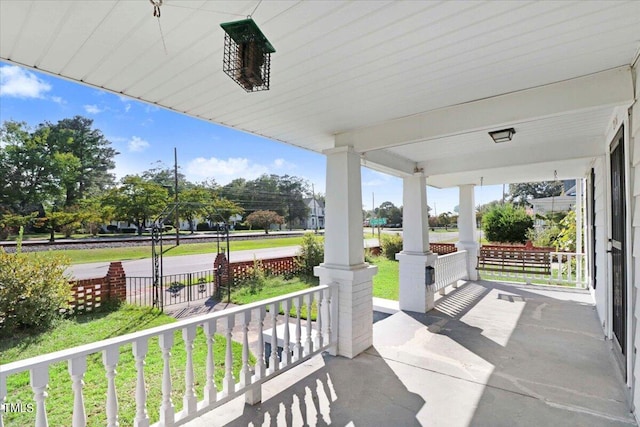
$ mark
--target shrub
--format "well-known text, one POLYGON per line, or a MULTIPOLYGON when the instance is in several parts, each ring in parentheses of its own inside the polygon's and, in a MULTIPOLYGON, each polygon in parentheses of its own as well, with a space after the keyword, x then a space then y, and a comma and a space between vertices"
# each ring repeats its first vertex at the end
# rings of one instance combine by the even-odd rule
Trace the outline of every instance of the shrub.
POLYGON ((10 335, 19 329, 25 329, 40 330, 49 327, 55 318, 59 317, 61 309, 66 308, 71 294, 69 282, 64 273, 69 261, 57 255, 44 255, 37 253, 19 253, 8 254, 0 247, 0 335, 10 335))
POLYGON ((210 229, 209 224, 208 224, 205 222, 201 222, 196 225, 196 230, 199 231, 209 231, 210 229))
POLYGON ((313 267, 317 266, 324 261, 324 247, 323 238, 317 236, 312 233, 305 233, 301 243, 301 248, 296 259, 296 263, 300 274, 304 276, 313 276, 313 267))
POLYGON ((402 251, 403 245, 403 241, 402 236, 398 233, 392 235, 386 234, 381 236, 381 246, 382 254, 387 258, 391 260, 395 260, 395 254, 402 251))
POLYGON ((495 205, 484 215, 482 221, 482 227, 488 240, 493 242, 510 243, 518 242, 522 243, 526 242, 528 230, 533 229, 533 220, 522 207, 515 207, 513 204, 495 205))
POLYGON ((237 284, 240 286, 249 288, 249 293, 254 295, 262 290, 266 282, 266 273, 261 260, 254 258, 253 266, 248 268, 246 277, 237 284))

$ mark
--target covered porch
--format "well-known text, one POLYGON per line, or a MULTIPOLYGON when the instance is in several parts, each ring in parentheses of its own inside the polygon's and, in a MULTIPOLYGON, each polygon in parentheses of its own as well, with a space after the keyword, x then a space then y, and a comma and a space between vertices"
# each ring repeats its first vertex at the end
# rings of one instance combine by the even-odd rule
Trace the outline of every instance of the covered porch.
POLYGON ((636 426, 624 394, 624 381, 614 366, 614 360, 599 323, 592 298, 587 291, 554 287, 519 285, 485 281, 470 281, 435 302, 435 309, 425 314, 399 312, 375 323, 373 327, 373 345, 353 359, 319 355, 264 384, 261 403, 254 406, 245 405, 243 397, 185 424, 191 427, 218 425, 279 425, 296 426, 347 425, 514 426, 565 425, 596 426, 636 426))

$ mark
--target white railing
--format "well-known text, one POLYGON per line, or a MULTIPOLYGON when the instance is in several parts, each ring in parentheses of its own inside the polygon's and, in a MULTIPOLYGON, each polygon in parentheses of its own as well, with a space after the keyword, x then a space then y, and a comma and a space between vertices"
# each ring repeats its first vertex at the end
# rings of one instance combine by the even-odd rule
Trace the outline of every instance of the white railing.
POLYGON ((455 289, 457 286, 457 280, 468 279, 467 264, 468 251, 459 251, 457 252, 448 254, 438 257, 435 263, 435 281, 434 290, 439 291, 441 295, 444 295, 446 287, 450 285, 455 289))
MULTIPOLYGON (((178 426, 244 393, 248 403, 254 404, 261 400, 261 384, 296 365, 325 350, 335 354, 337 342, 337 328, 338 290, 332 285, 322 285, 310 289, 130 334, 3 365, 0 369, 0 403, 5 403, 7 395, 7 376, 30 371, 30 383, 34 397, 35 427, 48 427, 46 403, 50 364, 67 361, 72 387, 68 391, 73 397, 73 413, 71 423, 73 427, 87 426, 87 419, 83 395, 83 379, 87 369, 87 356, 101 352, 107 392, 105 402, 106 423, 108 427, 119 425, 118 394, 116 387, 116 371, 123 346, 131 344, 135 367, 135 398, 136 410, 133 426, 150 426, 149 410, 159 410, 157 426, 178 426), (157 338, 162 357, 161 401, 156 408, 148 408, 144 368, 150 338, 157 338), (183 410, 175 414, 171 396, 175 391, 171 381, 172 350, 175 336, 179 330, 185 344, 186 360, 183 396, 183 410), (222 390, 218 390, 214 380, 214 340, 220 321, 226 342, 225 371, 222 390), (206 341, 206 366, 194 366, 194 341, 198 327, 202 328, 206 341), (234 339, 233 327, 239 324, 242 347, 240 378, 234 378, 232 343, 234 339), (203 391, 204 399, 197 402, 194 380, 194 369, 207 370, 203 391), (284 328, 283 349, 280 358, 278 354, 278 340, 276 326, 279 320, 286 323, 293 322, 294 337, 290 337, 289 328, 284 328), (257 347, 255 367, 250 365, 249 328, 252 322, 257 328, 257 341, 251 343, 257 347), (265 354, 264 328, 271 328, 271 354, 265 354), (311 309, 315 302, 317 309, 316 322, 311 321, 311 309), (301 313, 306 309, 307 321, 301 319, 301 313), (278 314, 281 307, 284 314, 278 314), (270 362, 266 369, 266 359, 270 362)), ((0 427, 4 426, 2 410, 0 412, 0 427)))
POLYGON ((552 263, 550 283, 575 285, 577 287, 583 287, 586 282, 586 269, 585 254, 572 253, 566 252, 551 252, 550 254, 552 263))
POLYGON ((490 280, 497 280, 512 281, 516 282, 523 281, 529 284, 570 285, 580 288, 585 286, 587 277, 586 270, 586 258, 585 254, 572 253, 566 252, 549 252, 550 264, 550 273, 546 272, 535 273, 529 272, 517 272, 513 271, 507 272, 487 269, 480 272, 482 278, 490 280))

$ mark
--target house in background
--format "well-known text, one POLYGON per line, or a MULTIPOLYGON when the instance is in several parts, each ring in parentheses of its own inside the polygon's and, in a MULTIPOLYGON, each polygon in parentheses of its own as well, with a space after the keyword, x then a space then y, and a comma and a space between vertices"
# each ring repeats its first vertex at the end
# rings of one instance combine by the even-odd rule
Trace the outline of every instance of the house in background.
POLYGON ((556 196, 533 199, 530 201, 531 207, 531 213, 534 218, 534 225, 536 229, 542 228, 546 225, 546 221, 541 216, 553 215, 555 213, 566 213, 572 210, 576 205, 576 187, 575 180, 567 180, 563 182, 563 190, 561 194, 556 196))
POLYGON ((314 198, 305 198, 304 201, 309 210, 307 217, 303 220, 301 225, 306 229, 324 229, 325 225, 325 210, 323 202, 314 198))

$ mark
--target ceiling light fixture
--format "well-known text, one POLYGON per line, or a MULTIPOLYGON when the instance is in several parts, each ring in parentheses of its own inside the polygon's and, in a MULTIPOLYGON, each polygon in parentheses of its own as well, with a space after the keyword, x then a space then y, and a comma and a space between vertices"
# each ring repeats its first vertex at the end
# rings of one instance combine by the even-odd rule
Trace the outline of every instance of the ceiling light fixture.
POLYGON ((508 142, 512 140, 514 134, 516 133, 514 128, 508 128, 506 129, 505 129, 494 131, 489 132, 489 134, 494 141, 495 143, 499 143, 508 142))
POLYGON ((250 17, 244 20, 220 24, 225 33, 223 64, 223 71, 248 92, 269 90, 270 82, 270 54, 275 52, 274 48, 255 23, 250 17))

